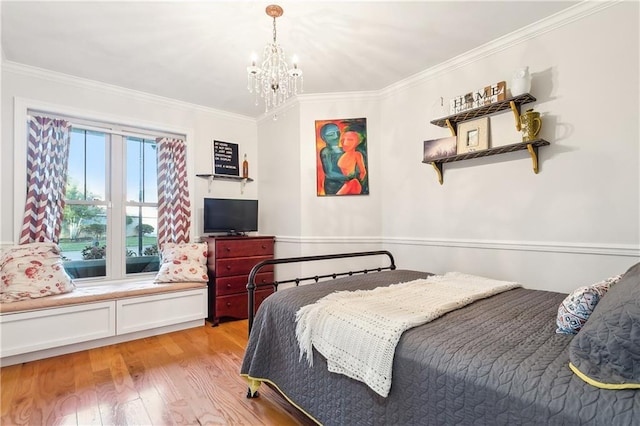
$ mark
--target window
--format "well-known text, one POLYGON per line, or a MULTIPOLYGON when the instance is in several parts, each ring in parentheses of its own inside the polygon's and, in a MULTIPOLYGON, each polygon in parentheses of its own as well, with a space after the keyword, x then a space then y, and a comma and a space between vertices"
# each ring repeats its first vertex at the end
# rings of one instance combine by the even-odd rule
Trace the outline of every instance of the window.
POLYGON ((158 214, 156 137, 168 135, 151 134, 147 131, 72 119, 66 185, 65 204, 59 242, 67 272, 75 279, 95 278, 122 279, 144 273, 155 273, 159 268, 159 262, 157 241, 158 214))
POLYGON ((106 133, 72 128, 69 149, 65 202, 59 244, 64 256, 66 270, 74 278, 81 278, 106 276, 107 244, 107 231, 110 230, 108 213, 109 201, 107 166, 111 144, 110 136, 106 133))

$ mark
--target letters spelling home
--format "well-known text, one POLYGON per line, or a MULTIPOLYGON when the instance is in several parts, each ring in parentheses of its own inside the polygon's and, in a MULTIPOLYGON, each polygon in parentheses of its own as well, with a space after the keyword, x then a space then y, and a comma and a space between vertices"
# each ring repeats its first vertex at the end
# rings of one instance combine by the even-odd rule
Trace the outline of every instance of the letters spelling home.
POLYGON ((496 102, 501 101, 506 99, 506 84, 504 80, 491 86, 488 86, 474 92, 459 96, 456 97, 450 100, 450 114, 454 114, 496 102))

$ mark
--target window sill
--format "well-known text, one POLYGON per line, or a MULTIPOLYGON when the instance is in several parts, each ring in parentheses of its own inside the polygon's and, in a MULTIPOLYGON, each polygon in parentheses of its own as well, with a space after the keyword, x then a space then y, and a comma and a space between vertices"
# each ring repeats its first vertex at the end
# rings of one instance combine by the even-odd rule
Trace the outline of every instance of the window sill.
MULTIPOLYGON (((106 276, 106 259, 90 259, 88 260, 73 260, 64 262, 63 265, 66 271, 72 279, 103 278, 106 276)), ((139 279, 139 274, 147 272, 154 273, 159 270, 159 256, 144 256, 128 257, 126 263, 126 274, 136 274, 136 278, 139 279)))

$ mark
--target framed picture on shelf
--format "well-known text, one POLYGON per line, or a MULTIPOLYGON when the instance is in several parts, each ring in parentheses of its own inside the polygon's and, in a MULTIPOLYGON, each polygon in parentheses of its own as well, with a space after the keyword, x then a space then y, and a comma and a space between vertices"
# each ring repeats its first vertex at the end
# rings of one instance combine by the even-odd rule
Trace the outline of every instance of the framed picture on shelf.
POLYGON ((423 162, 428 163, 446 157, 455 156, 457 148, 457 141, 455 136, 424 141, 423 158, 423 162))
POLYGON ((213 143, 213 170, 215 174, 234 176, 239 176, 238 144, 214 140, 213 143))
POLYGON ((457 154, 461 154, 485 150, 489 148, 489 117, 484 117, 479 119, 458 124, 457 129, 457 154))

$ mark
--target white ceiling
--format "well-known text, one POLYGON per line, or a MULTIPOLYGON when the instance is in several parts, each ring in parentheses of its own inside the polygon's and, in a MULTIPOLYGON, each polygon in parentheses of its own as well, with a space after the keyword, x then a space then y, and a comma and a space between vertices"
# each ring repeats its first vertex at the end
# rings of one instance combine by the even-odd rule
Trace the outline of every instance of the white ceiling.
MULTIPOLYGON (((247 92, 246 70, 252 51, 259 54, 272 36, 272 19, 263 12, 270 1, 70 1, 1 1, 2 49, 5 60, 59 72, 234 113, 256 117, 263 113, 264 105, 254 106, 254 97, 247 92)), ((278 1, 284 9, 284 15, 276 21, 278 40, 288 57, 297 55, 304 74, 304 94, 379 90, 488 42, 574 5, 576 1, 278 1)))

